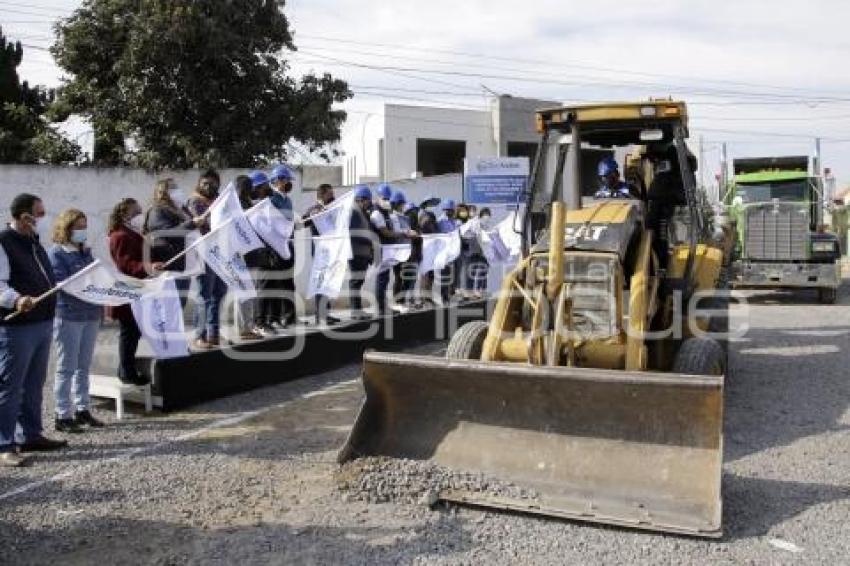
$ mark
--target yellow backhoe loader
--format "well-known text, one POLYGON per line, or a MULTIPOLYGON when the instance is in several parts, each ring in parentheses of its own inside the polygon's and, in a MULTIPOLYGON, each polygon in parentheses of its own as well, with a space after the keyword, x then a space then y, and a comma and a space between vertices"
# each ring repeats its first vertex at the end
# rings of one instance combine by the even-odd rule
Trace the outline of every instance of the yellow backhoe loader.
POLYGON ((462 472, 478 472, 534 491, 534 499, 514 499, 461 491, 445 491, 439 498, 472 505, 697 536, 720 537, 723 393, 726 358, 722 333, 726 328, 723 275, 725 242, 715 242, 695 186, 695 160, 687 148, 687 111, 684 102, 652 100, 648 102, 567 107, 538 111, 537 118, 541 139, 531 176, 526 205, 516 224, 523 237, 523 257, 504 282, 489 322, 474 322, 460 328, 449 343, 447 359, 373 352, 365 354, 363 376, 366 398, 350 436, 339 455, 340 463, 368 455, 425 460, 462 472), (632 199, 583 199, 581 193, 592 194, 596 179, 581 179, 581 147, 628 151, 625 169, 632 199))

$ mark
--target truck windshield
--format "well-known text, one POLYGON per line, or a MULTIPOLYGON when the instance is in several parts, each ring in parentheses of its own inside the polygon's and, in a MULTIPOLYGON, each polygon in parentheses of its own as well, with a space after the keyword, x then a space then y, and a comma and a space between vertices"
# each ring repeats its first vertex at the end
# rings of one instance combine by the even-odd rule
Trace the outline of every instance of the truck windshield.
POLYGON ((808 181, 795 181, 793 182, 771 183, 738 185, 736 191, 736 196, 741 198, 744 203, 770 202, 775 199, 782 201, 797 202, 808 201, 808 196, 809 186, 808 181))

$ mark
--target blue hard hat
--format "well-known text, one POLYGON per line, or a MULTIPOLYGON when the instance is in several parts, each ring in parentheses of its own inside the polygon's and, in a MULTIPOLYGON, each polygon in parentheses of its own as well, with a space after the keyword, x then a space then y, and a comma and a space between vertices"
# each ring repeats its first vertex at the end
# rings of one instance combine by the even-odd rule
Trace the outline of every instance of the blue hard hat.
POLYGON ((250 177, 252 183, 252 187, 256 188, 257 187, 269 183, 269 179, 267 175, 262 171, 257 170, 250 173, 249 177, 250 177))
POLYGON ((386 200, 391 199, 393 195, 393 191, 392 187, 388 184, 382 184, 377 188, 376 192, 379 197, 386 200))
POLYGON ((599 162, 598 167, 598 175, 601 177, 606 177, 611 174, 619 171, 619 166, 616 160, 612 157, 606 157, 599 162))
MULTIPOLYGON (((399 191, 395 191, 389 198, 389 202, 393 205, 402 204, 406 203, 407 201, 406 197, 403 192, 399 191)), ((379 192, 380 195, 380 189, 379 192)), ((382 197, 385 198, 387 197, 382 197)))
POLYGON ((286 165, 280 164, 275 167, 272 171, 270 178, 273 181, 277 180, 292 181, 294 178, 292 171, 286 165))
POLYGON ((452 210, 456 208, 455 201, 451 199, 447 199, 443 201, 442 200, 441 210, 445 211, 450 210, 452 210))
POLYGON ((355 188, 355 195, 354 195, 356 199, 367 199, 372 200, 372 193, 369 187, 365 185, 360 185, 355 188))

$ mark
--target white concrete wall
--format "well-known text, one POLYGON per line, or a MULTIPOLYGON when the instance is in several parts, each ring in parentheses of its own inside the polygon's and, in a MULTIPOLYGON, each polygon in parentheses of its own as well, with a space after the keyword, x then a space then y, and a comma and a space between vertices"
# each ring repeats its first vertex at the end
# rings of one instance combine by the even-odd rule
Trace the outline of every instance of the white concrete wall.
POLYGON ((384 119, 385 161, 385 178, 390 179, 405 179, 417 172, 417 139, 432 139, 462 141, 466 141, 466 157, 495 156, 498 150, 491 111, 484 111, 397 105, 386 105, 384 119))

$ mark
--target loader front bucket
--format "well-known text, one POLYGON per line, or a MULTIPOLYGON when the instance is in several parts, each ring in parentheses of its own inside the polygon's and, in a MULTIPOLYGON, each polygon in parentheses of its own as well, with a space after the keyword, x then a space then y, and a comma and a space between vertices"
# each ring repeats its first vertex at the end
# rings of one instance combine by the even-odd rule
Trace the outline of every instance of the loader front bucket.
POLYGON ((497 497, 483 493, 450 491, 440 494, 441 499, 481 506, 643 529, 709 537, 721 536, 721 495, 723 377, 551 367, 458 360, 375 352, 365 354, 363 378, 366 398, 348 440, 338 456, 341 463, 361 457, 378 456, 428 461, 461 472, 475 472, 535 492, 534 500, 497 497))

